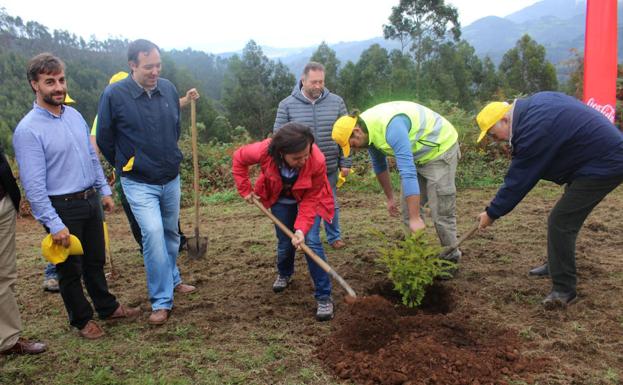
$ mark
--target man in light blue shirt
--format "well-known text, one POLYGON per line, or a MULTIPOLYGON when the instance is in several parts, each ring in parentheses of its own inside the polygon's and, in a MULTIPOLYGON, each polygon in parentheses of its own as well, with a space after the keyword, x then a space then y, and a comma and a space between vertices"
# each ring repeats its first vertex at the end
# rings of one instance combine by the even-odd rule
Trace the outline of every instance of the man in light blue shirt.
POLYGON ((13 144, 20 172, 20 178, 34 217, 48 229, 55 244, 70 247, 70 233, 80 239, 85 255, 71 255, 63 262, 56 264, 61 295, 68 313, 71 325, 79 329, 82 337, 93 339, 102 337, 105 333, 93 319, 93 309, 85 297, 81 282, 82 278, 100 319, 135 318, 140 314, 140 310, 120 305, 108 289, 104 273, 105 255, 102 210, 102 205, 110 212, 114 204, 98 158, 88 139, 89 127, 76 109, 64 105, 66 90, 64 63, 58 58, 45 52, 32 58, 28 65, 28 79, 36 98, 33 108, 19 123, 14 133, 13 144), (100 203, 100 193, 103 197, 100 203))

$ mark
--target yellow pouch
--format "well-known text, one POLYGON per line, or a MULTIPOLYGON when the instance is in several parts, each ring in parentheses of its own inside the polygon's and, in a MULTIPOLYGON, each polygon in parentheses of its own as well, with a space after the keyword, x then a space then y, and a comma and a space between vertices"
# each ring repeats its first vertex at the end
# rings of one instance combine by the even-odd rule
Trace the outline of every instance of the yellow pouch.
POLYGON ((135 158, 133 155, 124 166, 123 165, 122 171, 127 172, 131 171, 133 167, 135 158))

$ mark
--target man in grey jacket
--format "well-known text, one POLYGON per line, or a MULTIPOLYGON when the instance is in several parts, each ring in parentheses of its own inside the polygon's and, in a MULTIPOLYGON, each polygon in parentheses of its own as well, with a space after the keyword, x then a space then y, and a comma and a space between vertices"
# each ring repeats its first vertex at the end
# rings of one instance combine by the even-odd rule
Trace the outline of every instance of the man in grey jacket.
POLYGON ((314 134, 316 143, 325 156, 327 169, 327 176, 332 187, 335 201, 335 214, 332 222, 324 222, 327 241, 334 249, 344 248, 345 244, 341 237, 339 222, 339 207, 336 197, 336 185, 339 171, 345 177, 350 172, 351 160, 342 156, 340 148, 332 139, 331 135, 334 122, 341 116, 348 113, 342 97, 332 93, 324 86, 325 70, 322 64, 315 62, 309 62, 304 68, 300 81, 294 88, 291 94, 279 103, 273 131, 275 132, 285 124, 289 122, 295 122, 303 124, 311 128, 314 134))

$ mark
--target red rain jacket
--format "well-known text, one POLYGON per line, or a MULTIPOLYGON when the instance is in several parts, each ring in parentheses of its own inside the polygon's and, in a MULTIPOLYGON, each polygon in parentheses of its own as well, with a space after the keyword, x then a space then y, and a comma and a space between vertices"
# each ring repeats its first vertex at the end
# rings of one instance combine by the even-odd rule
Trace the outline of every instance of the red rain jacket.
MULTIPOLYGON (((268 208, 276 203, 282 191, 282 179, 277 165, 273 159, 268 153, 268 149, 271 139, 246 145, 239 148, 234 152, 232 172, 239 193, 243 198, 253 191, 259 196, 264 206, 268 208), (253 187, 249 178, 248 167, 259 163, 261 171, 253 187)), ((299 175, 292 188, 292 193, 298 204, 298 214, 293 228, 303 231, 306 235, 313 225, 316 215, 320 215, 324 220, 331 221, 334 213, 334 200, 329 182, 326 175, 326 166, 324 156, 317 146, 313 144, 311 154, 303 168, 299 170, 299 175)))

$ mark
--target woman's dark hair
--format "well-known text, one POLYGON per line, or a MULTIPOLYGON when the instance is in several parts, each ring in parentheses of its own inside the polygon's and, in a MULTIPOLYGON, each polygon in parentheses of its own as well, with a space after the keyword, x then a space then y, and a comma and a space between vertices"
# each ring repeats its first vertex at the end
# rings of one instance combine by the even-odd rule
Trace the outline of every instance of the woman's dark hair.
POLYGON ((274 159, 277 164, 283 164, 282 155, 285 154, 290 154, 299 152, 305 149, 314 143, 314 137, 310 128, 304 125, 294 122, 290 122, 282 126, 272 138, 272 140, 268 148, 269 155, 274 159))

